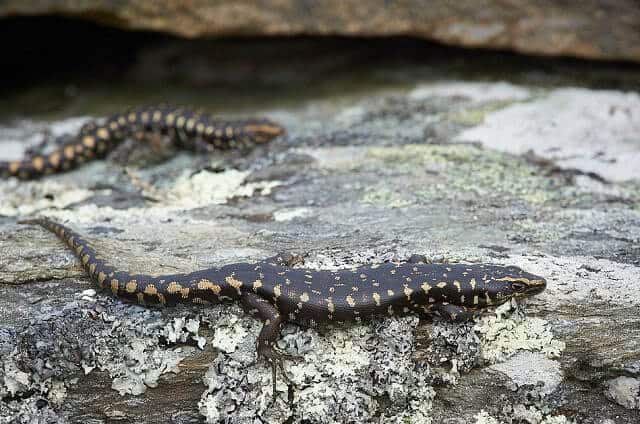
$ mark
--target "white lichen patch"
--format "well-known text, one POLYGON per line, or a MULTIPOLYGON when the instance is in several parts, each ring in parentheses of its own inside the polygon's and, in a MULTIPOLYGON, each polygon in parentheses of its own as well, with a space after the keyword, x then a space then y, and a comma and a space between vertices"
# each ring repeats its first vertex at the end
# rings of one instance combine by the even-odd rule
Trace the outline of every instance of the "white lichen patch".
POLYGON ((278 368, 276 392, 278 398, 273 402, 272 392, 271 369, 265 360, 256 361, 255 341, 261 325, 253 319, 245 316, 239 318, 234 327, 227 324, 232 321, 228 312, 222 312, 210 321, 217 334, 221 327, 227 327, 225 337, 234 337, 233 330, 240 334, 231 353, 221 351, 205 376, 206 390, 200 403, 200 410, 208 422, 228 421, 233 422, 259 420, 266 423, 280 423, 287 420, 315 423, 366 422, 400 422, 431 423, 430 412, 435 394, 430 384, 429 367, 417 368, 412 357, 414 350, 414 332, 418 322, 416 317, 386 320, 372 325, 352 325, 329 329, 323 337, 313 329, 302 330, 293 325, 286 326, 277 347, 281 350, 300 359, 294 361, 284 360, 285 377, 278 368), (382 407, 376 399, 382 396, 391 399, 391 406, 382 407), (291 409, 285 400, 291 389, 296 407, 291 409), (253 399, 242 403, 241 399, 253 399))
POLYGON ((481 410, 477 415, 476 413, 475 420, 476 418, 475 424, 500 424, 500 423, 497 419, 493 417, 487 412, 483 410, 481 410))
POLYGON ((519 404, 511 408, 505 408, 510 411, 504 415, 508 416, 503 420, 494 417, 486 411, 482 410, 476 415, 474 424, 507 424, 517 422, 532 424, 571 424, 575 422, 563 415, 549 415, 544 413, 539 409, 534 406, 529 407, 519 404))
POLYGON ((278 181, 264 181, 249 183, 244 182, 250 172, 232 169, 219 173, 203 170, 193 175, 186 171, 176 180, 172 186, 165 194, 165 205, 177 205, 184 209, 190 209, 213 204, 223 204, 232 197, 250 197, 257 193, 264 196, 269 194, 273 188, 278 186, 282 183, 278 181))
POLYGON ((67 396, 67 388, 64 382, 60 381, 53 381, 49 389, 48 394, 48 399, 51 404, 57 407, 61 406, 67 396))
POLYGON ((640 409, 640 380, 636 378, 623 376, 610 380, 606 384, 605 395, 611 400, 628 409, 640 409))
POLYGON ((278 222, 290 221, 296 218, 305 218, 311 216, 313 213, 311 209, 303 207, 293 208, 281 209, 274 212, 273 215, 274 220, 278 222))
POLYGON ((215 333, 211 343, 214 348, 226 353, 231 353, 235 351, 248 335, 245 325, 237 316, 229 316, 227 320, 221 320, 215 329, 215 333))
POLYGON ((30 375, 18 369, 14 361, 8 358, 2 361, 3 368, 1 376, 0 393, 3 397, 8 394, 12 396, 16 394, 30 389, 31 385, 30 375))
POLYGON ((531 424, 571 424, 575 422, 563 415, 553 415, 546 413, 542 409, 535 406, 528 406, 521 404, 513 406, 509 414, 510 422, 521 422, 531 424))
POLYGON ((491 366, 490 368, 500 372, 509 377, 517 388, 525 386, 536 386, 536 392, 544 396, 550 394, 558 388, 563 379, 563 374, 559 362, 548 358, 542 353, 524 351, 516 354, 512 357, 503 362, 491 366))
POLYGON ((186 342, 191 339, 197 343, 199 349, 203 349, 206 344, 206 338, 198 334, 200 325, 200 321, 196 319, 188 319, 184 317, 176 317, 164 327, 161 333, 170 343, 186 342))
POLYGON ((70 219, 76 221, 82 216, 104 217, 104 219, 119 218, 123 220, 130 217, 151 218, 155 217, 159 219, 178 218, 180 211, 188 210, 215 204, 223 204, 235 197, 265 196, 270 194, 273 188, 283 184, 279 181, 267 181, 249 182, 245 181, 250 172, 232 169, 218 174, 204 170, 192 175, 187 170, 167 188, 148 187, 154 192, 148 193, 143 189, 143 193, 157 200, 146 207, 133 207, 125 210, 115 209, 108 206, 83 205, 72 210, 65 210, 68 206, 81 202, 95 195, 109 195, 112 190, 90 190, 73 186, 68 183, 47 179, 32 181, 19 181, 12 179, 0 182, 0 215, 15 216, 27 216, 35 213, 52 217, 66 216, 70 219))
POLYGON ((168 207, 130 208, 125 210, 115 209, 109 206, 99 206, 92 204, 84 204, 72 209, 49 209, 41 214, 61 222, 73 222, 74 225, 91 225, 97 222, 109 222, 115 225, 119 225, 123 226, 127 225, 132 226, 139 224, 147 224, 156 222, 165 222, 170 219, 174 222, 179 223, 194 223, 193 219, 179 213, 180 208, 168 207))
POLYGON ((485 316, 477 320, 474 330, 481 335, 481 356, 489 363, 501 362, 521 351, 529 351, 542 352, 547 358, 557 358, 565 348, 565 343, 555 339, 548 322, 540 318, 526 318, 516 302, 510 301, 496 308, 495 315, 485 316))
POLYGON ((562 167, 597 173, 607 179, 620 181, 638 177, 636 164, 640 162, 640 149, 634 141, 640 130, 640 114, 634 112, 640 109, 640 97, 637 93, 573 88, 563 88, 550 91, 548 95, 536 101, 512 105, 487 115, 482 124, 464 131, 455 138, 459 141, 479 141, 488 147, 517 154, 521 154, 531 150, 537 155, 554 161, 562 167))
POLYGON ((80 188, 71 188, 67 185, 50 180, 44 180, 41 182, 28 182, 13 180, 0 181, 0 215, 11 216, 26 216, 35 212, 52 209, 62 209, 70 205, 83 201, 96 194, 109 194, 110 190, 93 191, 80 188))
POLYGON ((106 322, 111 322, 111 326, 97 335, 94 351, 96 355, 95 362, 97 368, 108 372, 112 379, 112 388, 122 394, 140 395, 150 387, 156 387, 161 376, 168 373, 179 373, 179 363, 195 349, 189 346, 179 347, 161 347, 161 339, 172 344, 177 344, 193 339, 200 343, 198 332, 199 324, 198 320, 177 317, 168 323, 162 321, 158 312, 141 310, 135 306, 114 304, 113 308, 121 309, 119 314, 111 314, 106 310, 98 316, 106 322), (122 315, 132 317, 125 319, 115 317, 122 315))
POLYGON ((148 387, 156 387, 160 376, 168 372, 178 373, 178 365, 186 356, 181 348, 169 349, 160 349, 154 339, 137 338, 130 341, 119 349, 119 354, 123 355, 115 361, 110 350, 105 350, 102 345, 97 347, 97 357, 100 368, 107 371, 112 379, 112 389, 118 391, 120 395, 130 394, 135 396, 144 393, 148 387))

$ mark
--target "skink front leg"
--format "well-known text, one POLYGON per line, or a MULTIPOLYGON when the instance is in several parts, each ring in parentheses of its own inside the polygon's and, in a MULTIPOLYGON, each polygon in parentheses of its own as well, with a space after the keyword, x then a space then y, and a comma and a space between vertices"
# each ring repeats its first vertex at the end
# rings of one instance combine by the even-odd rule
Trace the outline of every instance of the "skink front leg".
POLYGON ((263 322, 263 326, 257 340, 257 352, 259 357, 265 357, 271 362, 272 368, 272 374, 273 396, 275 399, 276 393, 276 366, 281 364, 281 360, 293 358, 290 356, 276 351, 274 347, 280 332, 280 327, 284 319, 275 306, 265 299, 252 292, 243 292, 241 299, 245 307, 252 310, 257 310, 257 315, 263 322))
POLYGON ((261 261, 261 263, 265 263, 271 265, 286 267, 291 267, 298 264, 303 265, 305 262, 304 258, 300 255, 296 255, 289 253, 284 252, 268 258, 261 261))

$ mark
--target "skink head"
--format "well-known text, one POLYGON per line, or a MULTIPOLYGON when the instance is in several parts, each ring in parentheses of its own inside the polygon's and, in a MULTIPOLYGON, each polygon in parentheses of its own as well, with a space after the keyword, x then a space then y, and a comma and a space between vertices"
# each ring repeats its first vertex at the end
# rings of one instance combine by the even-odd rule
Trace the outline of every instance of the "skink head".
POLYGON ((535 295, 543 291, 546 287, 546 280, 542 277, 527 272, 515 266, 509 266, 507 267, 495 267, 489 272, 487 280, 484 283, 484 288, 489 298, 493 299, 495 304, 502 303, 512 298, 521 298, 535 295))
POLYGON ((245 135, 249 137, 254 143, 259 144, 266 143, 286 132, 283 127, 269 120, 264 119, 262 120, 253 120, 244 124, 241 128, 245 135))

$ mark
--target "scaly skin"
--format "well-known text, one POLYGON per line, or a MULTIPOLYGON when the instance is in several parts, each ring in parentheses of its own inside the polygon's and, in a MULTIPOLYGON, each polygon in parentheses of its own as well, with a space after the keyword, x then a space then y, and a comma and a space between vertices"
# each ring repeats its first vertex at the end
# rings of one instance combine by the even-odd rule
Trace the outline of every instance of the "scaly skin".
POLYGON ((86 271, 99 288, 109 290, 115 296, 143 304, 174 305, 178 303, 204 304, 237 301, 257 311, 264 324, 258 339, 258 353, 271 359, 279 358, 273 348, 282 322, 292 322, 314 327, 318 323, 359 321, 381 316, 396 316, 414 313, 421 315, 438 314, 454 321, 468 320, 477 309, 501 304, 511 299, 531 296, 545 290, 546 280, 513 266, 500 266, 484 264, 426 264, 417 256, 412 256, 408 262, 399 264, 391 263, 328 271, 288 267, 286 258, 276 257, 256 263, 239 263, 182 274, 155 276, 129 273, 118 270, 97 255, 95 250, 77 233, 62 225, 47 219, 35 219, 22 222, 39 225, 57 235, 78 257, 86 271))
POLYGON ((63 172, 73 169, 85 162, 103 157, 125 139, 146 134, 156 134, 169 135, 179 147, 191 150, 208 151, 219 149, 245 148, 257 144, 265 143, 285 132, 284 128, 273 122, 263 119, 254 119, 231 121, 216 120, 210 115, 197 113, 188 109, 169 106, 157 106, 136 108, 110 117, 102 124, 92 122, 85 124, 73 141, 65 144, 47 155, 36 155, 22 160, 8 161, 0 161, 0 178, 15 177, 24 180, 35 179, 45 175, 63 172))

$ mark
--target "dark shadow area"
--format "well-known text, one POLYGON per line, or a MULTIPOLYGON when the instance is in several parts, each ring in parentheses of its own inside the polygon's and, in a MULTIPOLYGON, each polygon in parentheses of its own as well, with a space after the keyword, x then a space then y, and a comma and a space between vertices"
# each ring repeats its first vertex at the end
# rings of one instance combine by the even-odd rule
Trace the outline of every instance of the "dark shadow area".
POLYGON ((58 17, 20 17, 0 20, 0 34, 4 43, 2 65, 0 69, 0 90, 5 100, 0 115, 77 113, 80 109, 100 113, 104 108, 77 99, 94 95, 103 99, 107 109, 123 103, 155 102, 167 98, 198 103, 201 96, 206 106, 215 108, 216 98, 225 99, 224 106, 230 108, 271 101, 276 98, 287 99, 366 90, 376 86, 443 78, 477 80, 501 80, 536 86, 571 85, 601 88, 640 89, 640 66, 628 63, 593 62, 575 59, 525 56, 507 52, 465 49, 440 45, 413 38, 355 38, 333 37, 251 38, 188 40, 161 33, 124 31, 74 19, 58 17))

